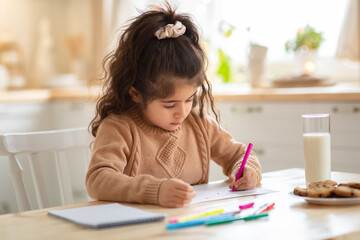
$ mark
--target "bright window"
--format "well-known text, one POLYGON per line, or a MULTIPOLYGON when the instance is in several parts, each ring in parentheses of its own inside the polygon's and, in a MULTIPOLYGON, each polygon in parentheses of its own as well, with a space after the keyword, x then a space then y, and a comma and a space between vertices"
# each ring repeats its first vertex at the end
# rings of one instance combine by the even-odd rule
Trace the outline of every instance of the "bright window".
MULTIPOLYGON (((323 74, 340 79, 339 73, 346 74, 343 79, 357 79, 359 64, 355 63, 351 66, 340 66, 339 61, 335 56, 340 32, 341 32, 349 1, 327 0, 248 0, 168 0, 173 6, 177 6, 178 12, 191 13, 201 28, 203 37, 208 43, 209 50, 208 55, 211 63, 211 67, 216 68, 218 57, 218 49, 220 49, 230 57, 232 65, 236 71, 240 69, 243 73, 246 71, 248 46, 250 42, 262 45, 268 48, 266 57, 267 73, 278 75, 291 73, 294 57, 293 53, 285 53, 285 42, 294 38, 299 28, 309 25, 318 32, 322 32, 324 40, 318 51, 318 70, 323 74), (226 38, 222 35, 220 29, 230 26, 234 27, 232 35, 226 38)), ((162 4, 161 0, 137 1, 136 7, 143 9, 149 4, 162 4)), ((241 81, 246 81, 243 76, 241 81)))
POLYGON ((287 57, 284 47, 285 42, 294 37, 298 29, 308 24, 318 31, 322 32, 325 40, 319 50, 319 55, 323 57, 330 57, 334 56, 336 50, 337 42, 341 28, 344 14, 346 10, 347 1, 329 0, 318 0, 314 1, 310 0, 291 1, 287 0, 254 0, 250 1, 238 0, 226 0, 221 2, 219 8, 220 18, 226 22, 235 26, 236 29, 229 44, 222 44, 216 40, 216 44, 227 48, 228 52, 234 51, 239 53, 239 59, 245 59, 245 54, 241 54, 248 45, 249 41, 255 42, 268 47, 267 60, 278 60, 287 57))

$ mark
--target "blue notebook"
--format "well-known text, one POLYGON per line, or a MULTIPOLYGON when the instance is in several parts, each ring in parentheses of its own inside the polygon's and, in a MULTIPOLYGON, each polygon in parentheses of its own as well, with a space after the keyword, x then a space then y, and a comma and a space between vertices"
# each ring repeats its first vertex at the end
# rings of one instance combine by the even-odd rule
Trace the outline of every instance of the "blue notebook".
POLYGON ((116 203, 111 204, 97 205, 67 209, 59 210, 52 210, 48 212, 48 215, 60 218, 88 228, 103 228, 108 227, 142 223, 148 222, 159 221, 165 219, 167 215, 150 212, 142 210, 135 208, 126 206, 116 203))

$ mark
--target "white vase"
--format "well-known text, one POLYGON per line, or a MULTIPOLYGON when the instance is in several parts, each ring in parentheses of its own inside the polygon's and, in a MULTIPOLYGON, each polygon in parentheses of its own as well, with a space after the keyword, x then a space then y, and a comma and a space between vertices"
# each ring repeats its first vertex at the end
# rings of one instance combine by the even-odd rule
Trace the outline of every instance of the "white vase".
POLYGON ((304 74, 311 75, 315 74, 317 65, 317 51, 315 50, 311 50, 305 47, 297 50, 295 53, 294 74, 297 75, 302 75, 304 74))
POLYGON ((248 61, 248 67, 247 76, 249 80, 251 87, 258 88, 256 87, 261 87, 264 85, 265 61, 266 56, 268 48, 267 47, 255 44, 251 44, 249 48, 248 61))

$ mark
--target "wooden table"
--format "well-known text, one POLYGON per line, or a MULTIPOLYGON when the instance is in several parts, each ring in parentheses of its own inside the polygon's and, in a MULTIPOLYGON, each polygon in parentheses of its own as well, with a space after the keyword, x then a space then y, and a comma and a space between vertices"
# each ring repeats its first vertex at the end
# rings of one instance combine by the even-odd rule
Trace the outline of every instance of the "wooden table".
MULTIPOLYGON (((130 206, 154 212, 168 214, 168 219, 164 221, 103 229, 99 230, 87 229, 76 225, 47 215, 49 209, 45 209, 4 215, 0 216, 0 240, 15 239, 34 239, 38 240, 45 239, 84 239, 88 240, 97 239, 182 239, 301 239, 360 239, 360 205, 342 206, 330 206, 310 205, 302 199, 290 195, 289 192, 296 186, 304 185, 304 169, 287 169, 263 174, 262 187, 279 191, 277 192, 263 195, 235 198, 195 204, 179 209, 168 209, 152 205, 126 204, 130 206), (169 218, 201 210, 233 205, 237 206, 251 201, 256 203, 275 202, 275 208, 269 214, 269 218, 243 222, 239 221, 210 227, 199 226, 167 231, 165 228, 169 218)), ((360 174, 333 172, 332 179, 339 182, 360 181, 360 174)), ((106 203, 95 201, 91 202, 52 208, 59 209, 106 203)))

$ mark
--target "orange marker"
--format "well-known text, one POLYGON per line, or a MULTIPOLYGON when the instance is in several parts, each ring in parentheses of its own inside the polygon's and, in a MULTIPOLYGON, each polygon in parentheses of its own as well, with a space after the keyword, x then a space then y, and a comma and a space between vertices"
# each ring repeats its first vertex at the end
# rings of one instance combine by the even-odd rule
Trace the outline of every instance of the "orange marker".
POLYGON ((272 209, 273 209, 273 208, 275 204, 276 203, 273 203, 267 206, 258 213, 259 214, 266 212, 272 209))

